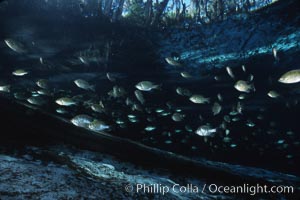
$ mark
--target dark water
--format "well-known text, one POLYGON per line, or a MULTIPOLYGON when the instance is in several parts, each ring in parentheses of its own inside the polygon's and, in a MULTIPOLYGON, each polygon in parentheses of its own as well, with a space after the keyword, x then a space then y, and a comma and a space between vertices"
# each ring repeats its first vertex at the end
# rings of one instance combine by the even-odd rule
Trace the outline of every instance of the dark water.
MULTIPOLYGON (((299 175, 300 137, 299 115, 300 111, 299 101, 300 87, 299 83, 287 85, 277 82, 278 78, 289 70, 299 68, 299 34, 294 37, 298 46, 296 50, 278 51, 279 61, 274 58, 271 51, 264 54, 258 53, 246 58, 238 57, 230 65, 236 78, 232 79, 227 73, 225 67, 213 68, 208 64, 195 69, 190 60, 182 60, 183 67, 168 66, 159 53, 162 35, 167 34, 167 31, 151 31, 130 25, 115 23, 108 23, 99 17, 86 17, 73 11, 67 12, 45 4, 19 4, 15 2, 1 7, 0 14, 0 39, 0 83, 11 85, 10 93, 0 93, 4 97, 15 101, 14 94, 19 93, 24 96, 23 102, 39 89, 35 82, 40 78, 48 80, 50 96, 40 96, 47 102, 39 108, 55 115, 55 109, 59 107, 54 101, 61 97, 72 97, 80 95, 78 106, 65 107, 67 114, 56 114, 68 120, 79 114, 86 114, 106 122, 111 128, 107 133, 124 138, 128 138, 146 145, 188 156, 196 160, 204 159, 258 167, 292 174, 299 175), (143 93, 146 104, 140 104, 134 94, 136 83, 146 80, 162 85, 161 89, 143 93), (246 93, 246 99, 240 101, 238 97, 241 93, 233 87, 237 80, 247 80, 252 73, 256 92, 246 93), (200 94, 211 99, 209 104, 194 104, 185 96, 181 96, 176 93, 176 87, 188 88, 193 94, 200 94), (27 53, 18 53, 13 51, 3 42, 7 37, 23 43, 27 53), (218 132, 210 137, 202 137, 194 133, 198 127, 209 123, 218 132), (80 78, 96 86, 95 92, 77 88, 73 81, 80 78), (105 106, 105 113, 96 113, 86 106, 87 101, 96 103, 101 100, 105 106), (107 94, 115 85, 123 87, 126 92, 124 96, 114 98, 107 94), (98 61, 86 64, 81 62, 79 58, 85 51, 98 61), (142 111, 132 111, 132 107, 125 104, 126 97, 141 106, 142 111), (242 102, 243 109, 241 114, 229 115, 238 102, 242 102), (211 111, 214 102, 218 102, 222 107, 220 114, 214 116, 211 111), (171 119, 172 114, 179 111, 185 115, 183 121, 177 122, 171 119), (30 72, 22 77, 13 76, 12 72, 17 69, 23 69, 30 72), (226 114, 237 121, 226 122, 226 128, 220 128, 226 114), (273 99, 266 95, 272 89, 280 94, 279 98, 273 99), (193 77, 187 80, 179 75, 183 71, 188 71, 193 77), (133 123, 129 121, 127 114, 135 115, 139 122, 133 123), (116 78, 115 82, 109 81, 105 75, 109 72, 116 78), (163 109, 167 116, 159 116, 155 109, 163 109), (155 131, 145 131, 146 126, 155 126, 155 131), (120 127, 115 121, 124 120, 124 127, 120 127), (217 100, 217 94, 222 94, 223 101, 217 100), (246 125, 250 121, 254 123, 253 128, 246 125), (242 70, 241 65, 246 65, 246 73, 242 70), (219 81, 214 80, 215 75, 219 77, 219 81), (153 121, 147 121, 150 116, 153 121), (230 141, 224 141, 225 136, 230 141)), ((300 30, 296 23, 295 29, 300 30)), ((170 56, 173 51, 170 46, 170 56)))

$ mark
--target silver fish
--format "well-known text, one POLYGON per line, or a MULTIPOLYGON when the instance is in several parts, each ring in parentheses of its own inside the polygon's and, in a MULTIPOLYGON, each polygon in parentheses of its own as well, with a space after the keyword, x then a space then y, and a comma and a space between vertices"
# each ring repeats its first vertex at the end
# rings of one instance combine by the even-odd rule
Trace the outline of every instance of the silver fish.
POLYGON ((172 116, 172 120, 176 122, 179 122, 183 120, 185 116, 184 114, 180 113, 174 113, 172 116))
POLYGON ((69 112, 65 109, 63 108, 62 108, 58 108, 57 107, 56 112, 60 114, 65 114, 69 112))
POLYGON ((218 100, 221 102, 223 101, 223 98, 221 94, 219 92, 217 95, 218 100))
POLYGON ((221 112, 222 108, 222 106, 217 102, 215 102, 212 107, 212 111, 214 116, 219 114, 221 112))
POLYGON ((43 89, 39 89, 41 90, 37 90, 37 93, 40 95, 48 96, 52 96, 51 92, 47 90, 43 89))
POLYGON ((14 93, 14 98, 20 100, 26 100, 28 97, 29 96, 25 94, 27 93, 21 92, 18 92, 14 93))
POLYGON ((150 91, 154 89, 159 89, 160 87, 161 86, 153 83, 154 82, 148 81, 142 81, 138 83, 138 85, 137 83, 135 87, 139 90, 144 91, 150 91))
POLYGON ((106 73, 106 77, 107 77, 109 81, 114 82, 116 81, 116 77, 115 79, 112 74, 108 72, 106 73))
POLYGON ((123 96, 127 93, 126 92, 124 88, 119 86, 114 86, 112 90, 108 92, 108 95, 114 98, 118 98, 123 96))
POLYGON ((28 97, 27 102, 29 102, 31 104, 40 106, 46 103, 46 101, 42 98, 38 96, 33 96, 29 98, 28 97))
POLYGON ((21 69, 18 69, 12 72, 12 74, 16 76, 23 76, 28 74, 29 72, 25 70, 21 69))
POLYGON ((236 111, 240 114, 242 114, 243 108, 243 106, 241 102, 237 102, 236 109, 236 111))
POLYGON ((192 75, 190 73, 186 72, 182 72, 180 73, 182 77, 187 79, 192 78, 192 75))
POLYGON ((146 131, 150 132, 155 130, 157 128, 154 126, 148 125, 150 126, 145 127, 145 131, 146 131))
POLYGON ((278 98, 280 96, 279 93, 273 90, 272 90, 268 92, 267 95, 272 98, 278 98))
POLYGON ((272 47, 272 52, 274 57, 276 61, 279 60, 277 49, 274 47, 273 49, 272 47))
POLYGON ((134 104, 133 100, 131 98, 127 97, 125 103, 127 106, 130 106, 134 104))
POLYGON ((179 62, 175 61, 172 57, 166 57, 165 60, 167 63, 173 66, 182 66, 179 62))
POLYGON ((201 95, 196 94, 194 95, 193 95, 189 98, 191 102, 198 104, 203 104, 208 103, 210 102, 209 98, 207 98, 201 95))
POLYGON ((296 83, 300 82, 300 69, 295 69, 297 70, 292 70, 285 73, 280 77, 278 81, 282 83, 289 84, 296 83))
POLYGON ((81 115, 78 115, 71 119, 71 123, 75 125, 76 126, 81 127, 88 128, 89 124, 93 121, 93 118, 90 116, 83 114, 79 114, 81 115))
POLYGON ((88 127, 90 130, 97 131, 102 131, 106 130, 110 128, 107 124, 102 121, 96 119, 94 120, 90 123, 89 122, 88 127))
POLYGON ((199 127, 195 132, 197 135, 202 136, 213 136, 217 131, 217 129, 215 128, 213 128, 209 125, 203 125, 199 127))
POLYGON ((39 79, 36 83, 37 86, 43 89, 47 89, 48 87, 48 81, 45 79, 39 79))
POLYGON ((216 81, 220 81, 220 77, 218 76, 214 76, 214 78, 216 81))
POLYGON ((139 111, 143 111, 142 107, 138 104, 135 103, 133 104, 131 109, 133 110, 131 111, 136 111, 134 110, 139 111))
POLYGON ((245 65, 242 65, 242 69, 245 73, 246 72, 246 68, 245 65))
POLYGON ((244 93, 239 95, 238 99, 243 100, 248 96, 244 95, 246 94, 244 93))
POLYGON ((144 104, 145 102, 144 96, 143 95, 141 91, 137 90, 135 90, 134 93, 136 97, 141 104, 144 104))
POLYGON ((191 91, 185 88, 179 87, 177 88, 176 89, 176 93, 182 96, 188 96, 188 97, 192 95, 191 91))
POLYGON ((252 82, 254 78, 255 77, 251 74, 249 74, 248 79, 249 82, 252 82))
POLYGON ((234 79, 235 77, 232 70, 228 65, 226 68, 226 70, 227 72, 230 77, 234 79))
POLYGON ((23 44, 15 40, 11 39, 6 39, 4 40, 7 46, 14 51, 18 53, 26 53, 26 51, 23 44))
POLYGON ((252 90, 253 91, 255 91, 255 89, 254 85, 242 80, 240 80, 236 82, 234 86, 235 89, 241 92, 245 92, 248 93, 252 90))
POLYGON ((72 99, 68 97, 63 97, 61 98, 60 98, 55 101, 58 105, 65 106, 70 106, 75 105, 78 103, 76 102, 72 99))
POLYGON ((103 106, 99 104, 92 104, 91 107, 91 109, 95 112, 101 113, 105 112, 105 110, 104 106, 103 106))
POLYGON ((10 87, 12 86, 8 85, 0 85, 0 92, 5 92, 9 93, 10 91, 10 87))
POLYGON ((247 126, 250 127, 254 127, 255 125, 252 121, 248 120, 246 123, 247 126))
POLYGON ((91 85, 86 81, 82 79, 76 79, 74 82, 76 85, 78 87, 85 90, 90 90, 95 91, 95 86, 91 85))

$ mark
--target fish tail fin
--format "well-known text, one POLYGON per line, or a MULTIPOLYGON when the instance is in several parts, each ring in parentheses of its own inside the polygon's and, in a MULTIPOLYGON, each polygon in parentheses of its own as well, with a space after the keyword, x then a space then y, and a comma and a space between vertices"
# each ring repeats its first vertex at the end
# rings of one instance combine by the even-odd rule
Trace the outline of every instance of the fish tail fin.
POLYGON ((252 85, 252 89, 255 93, 256 89, 254 85, 253 83, 252 85))
POLYGON ((160 85, 156 85, 155 88, 159 90, 162 90, 162 84, 158 84, 160 85))
POLYGON ((74 105, 79 105, 81 100, 79 96, 74 96, 71 98, 74 102, 74 105))
POLYGON ((90 91, 91 89, 94 93, 95 91, 95 85, 91 85, 93 86, 90 86, 90 91))

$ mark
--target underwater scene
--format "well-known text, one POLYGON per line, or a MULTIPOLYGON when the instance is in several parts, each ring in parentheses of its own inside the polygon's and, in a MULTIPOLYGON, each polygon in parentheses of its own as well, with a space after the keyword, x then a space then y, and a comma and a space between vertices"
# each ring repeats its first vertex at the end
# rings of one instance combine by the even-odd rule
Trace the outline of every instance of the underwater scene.
POLYGON ((300 2, 295 0, 91 0, 0 0, 0 108, 2 129, 0 135, 0 199, 45 199, 223 199, 266 199, 295 200, 300 199, 300 46, 300 2))

